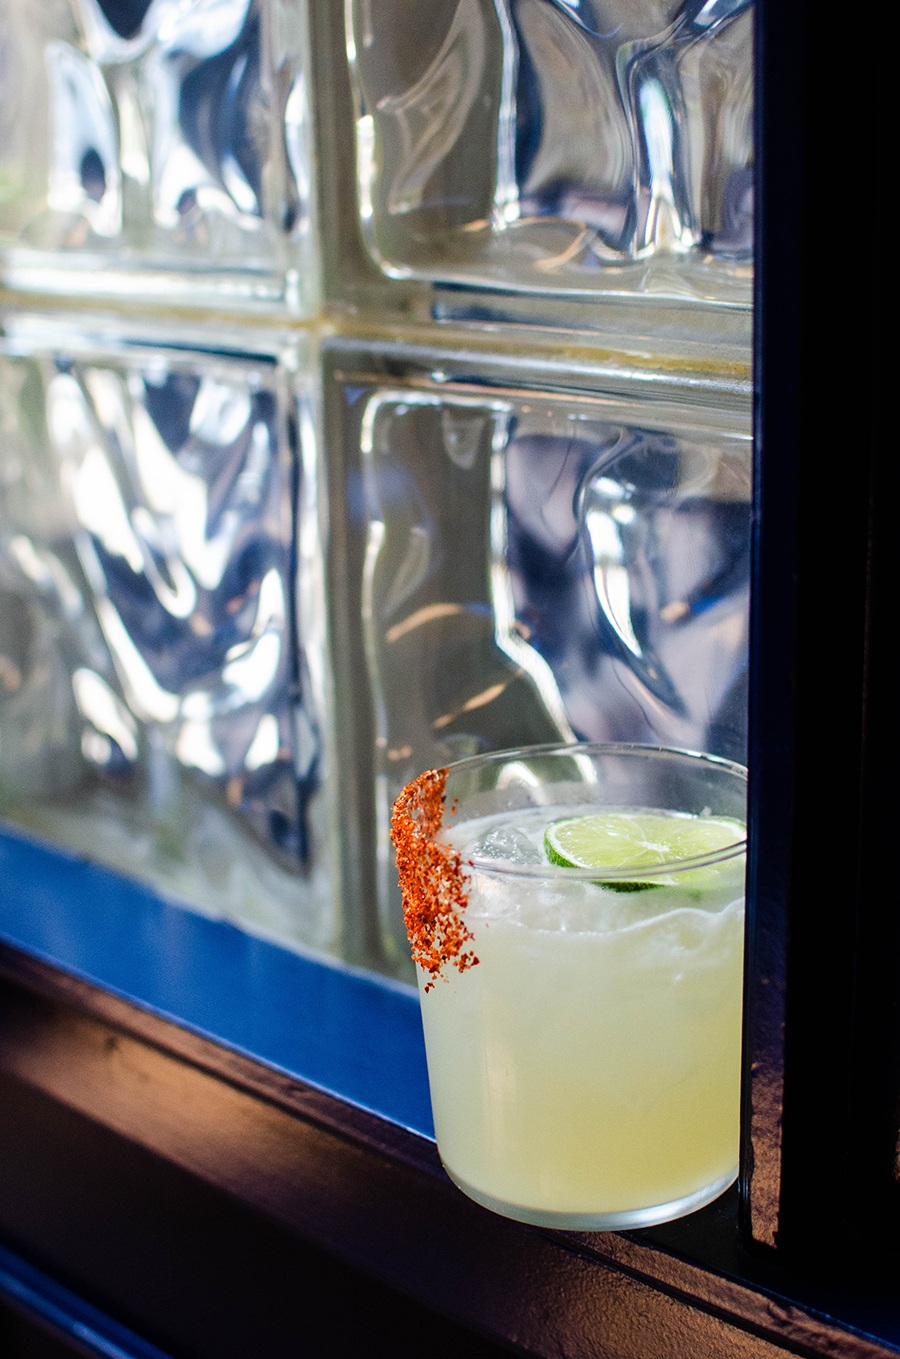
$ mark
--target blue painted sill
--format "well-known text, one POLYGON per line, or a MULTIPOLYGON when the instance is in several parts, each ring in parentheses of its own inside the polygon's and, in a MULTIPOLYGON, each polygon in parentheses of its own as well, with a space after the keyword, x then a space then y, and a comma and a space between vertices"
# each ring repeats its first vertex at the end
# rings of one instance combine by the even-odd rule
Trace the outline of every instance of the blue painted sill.
POLYGON ((246 934, 230 924, 202 917, 113 872, 41 846, 4 827, 0 832, 0 939, 192 1030, 427 1137, 433 1137, 419 1004, 412 990, 317 958, 298 954, 246 934))

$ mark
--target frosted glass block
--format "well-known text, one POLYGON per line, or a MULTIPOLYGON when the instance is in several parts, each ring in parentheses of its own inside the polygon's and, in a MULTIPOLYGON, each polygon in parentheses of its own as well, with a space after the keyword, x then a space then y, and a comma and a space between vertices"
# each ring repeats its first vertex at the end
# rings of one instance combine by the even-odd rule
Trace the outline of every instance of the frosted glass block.
POLYGON ((357 759, 367 755, 374 875, 384 929, 399 961, 404 950, 387 828, 392 801, 405 783, 423 769, 486 750, 563 739, 649 742, 702 750, 740 760, 745 756, 751 477, 747 392, 705 394, 693 387, 587 372, 579 386, 552 382, 545 363, 512 367, 482 357, 393 355, 390 365, 373 355, 336 353, 329 401, 333 444, 344 449, 344 465, 336 471, 331 496, 344 506, 348 575, 335 632, 352 639, 343 663, 356 686, 343 700, 364 721, 357 759))
POLYGON ((289 944, 336 948, 337 892, 331 868, 323 592, 317 531, 318 503, 308 364, 291 378, 272 354, 196 348, 195 337, 170 332, 168 344, 100 340, 81 329, 11 321, 0 352, 0 814, 40 836, 150 883, 183 902, 289 944))
POLYGON ((658 0, 637 6, 621 0, 438 0, 414 7, 402 0, 346 0, 347 41, 355 102, 358 215, 369 254, 386 276, 569 297, 628 296, 681 299, 746 308, 750 302, 752 235, 752 19, 749 0, 658 0))
POLYGON ((137 297, 198 305, 264 306, 283 301, 302 313, 316 306, 310 195, 311 137, 308 105, 305 0, 200 0, 139 0, 125 7, 110 0, 0 0, 0 266, 9 285, 33 290, 137 297))

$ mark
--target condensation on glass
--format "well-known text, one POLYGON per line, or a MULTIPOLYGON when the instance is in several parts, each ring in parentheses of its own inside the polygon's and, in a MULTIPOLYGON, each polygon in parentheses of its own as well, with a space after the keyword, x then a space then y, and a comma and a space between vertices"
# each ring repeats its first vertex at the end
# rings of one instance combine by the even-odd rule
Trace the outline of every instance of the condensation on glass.
POLYGON ((308 313, 317 305, 311 226, 311 144, 304 0, 201 0, 138 0, 125 6, 106 0, 0 0, 0 267, 11 285, 28 289, 234 306, 283 304, 308 313))
POLYGON ((377 899, 397 957, 404 955, 393 864, 385 835, 393 798, 420 770, 487 750, 560 740, 640 741, 701 750, 743 761, 746 755, 747 627, 751 482, 749 414, 746 391, 714 403, 674 384, 662 400, 649 379, 606 384, 601 373, 578 389, 546 382, 523 390, 526 362, 505 369, 480 360, 477 383, 464 360, 414 355, 378 380, 376 353, 348 360, 336 354, 330 440, 345 449, 334 498, 343 498, 353 580, 346 590, 343 633, 360 637, 354 710, 372 717, 360 746, 373 750, 371 816, 377 828, 377 899))
POLYGON ((46 838, 142 879, 187 903, 288 943, 335 947, 335 891, 330 868, 322 590, 318 564, 315 452, 308 443, 309 404, 271 357, 180 350, 135 343, 97 343, 81 332, 13 324, 0 356, 0 427, 3 449, 0 507, 0 814, 46 838))
POLYGON ((620 294, 684 299, 742 307, 750 305, 752 233, 752 33, 749 0, 655 0, 637 5, 617 0, 437 0, 414 6, 402 0, 345 0, 348 50, 355 96, 357 196, 361 228, 371 256, 388 276, 569 295, 620 294))

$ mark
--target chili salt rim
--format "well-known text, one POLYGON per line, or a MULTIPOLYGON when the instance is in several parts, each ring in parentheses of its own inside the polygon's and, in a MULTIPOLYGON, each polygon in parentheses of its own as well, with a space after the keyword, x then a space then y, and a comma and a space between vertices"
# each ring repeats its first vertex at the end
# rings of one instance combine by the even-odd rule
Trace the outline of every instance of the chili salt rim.
POLYGON ((446 768, 426 770, 404 788, 394 804, 391 823, 391 838, 394 845, 403 902, 404 920, 411 946, 413 962, 430 976, 424 990, 430 991, 446 963, 462 972, 479 962, 473 951, 464 947, 475 938, 461 916, 468 903, 460 853, 437 838, 441 829, 445 807, 445 791, 448 772, 446 768))

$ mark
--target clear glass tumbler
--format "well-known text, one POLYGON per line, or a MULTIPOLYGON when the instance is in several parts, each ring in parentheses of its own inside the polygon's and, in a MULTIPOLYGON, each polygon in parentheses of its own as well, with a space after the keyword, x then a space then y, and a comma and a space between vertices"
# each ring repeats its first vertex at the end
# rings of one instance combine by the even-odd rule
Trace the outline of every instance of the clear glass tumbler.
POLYGON ((643 1226, 680 1217, 716 1197, 735 1179, 738 1161, 746 784, 744 767, 703 754, 648 746, 569 744, 487 754, 423 774, 405 789, 394 808, 393 829, 407 926, 418 971, 437 1143, 448 1174, 465 1193, 492 1210, 525 1222, 570 1229, 609 1230, 643 1226))

